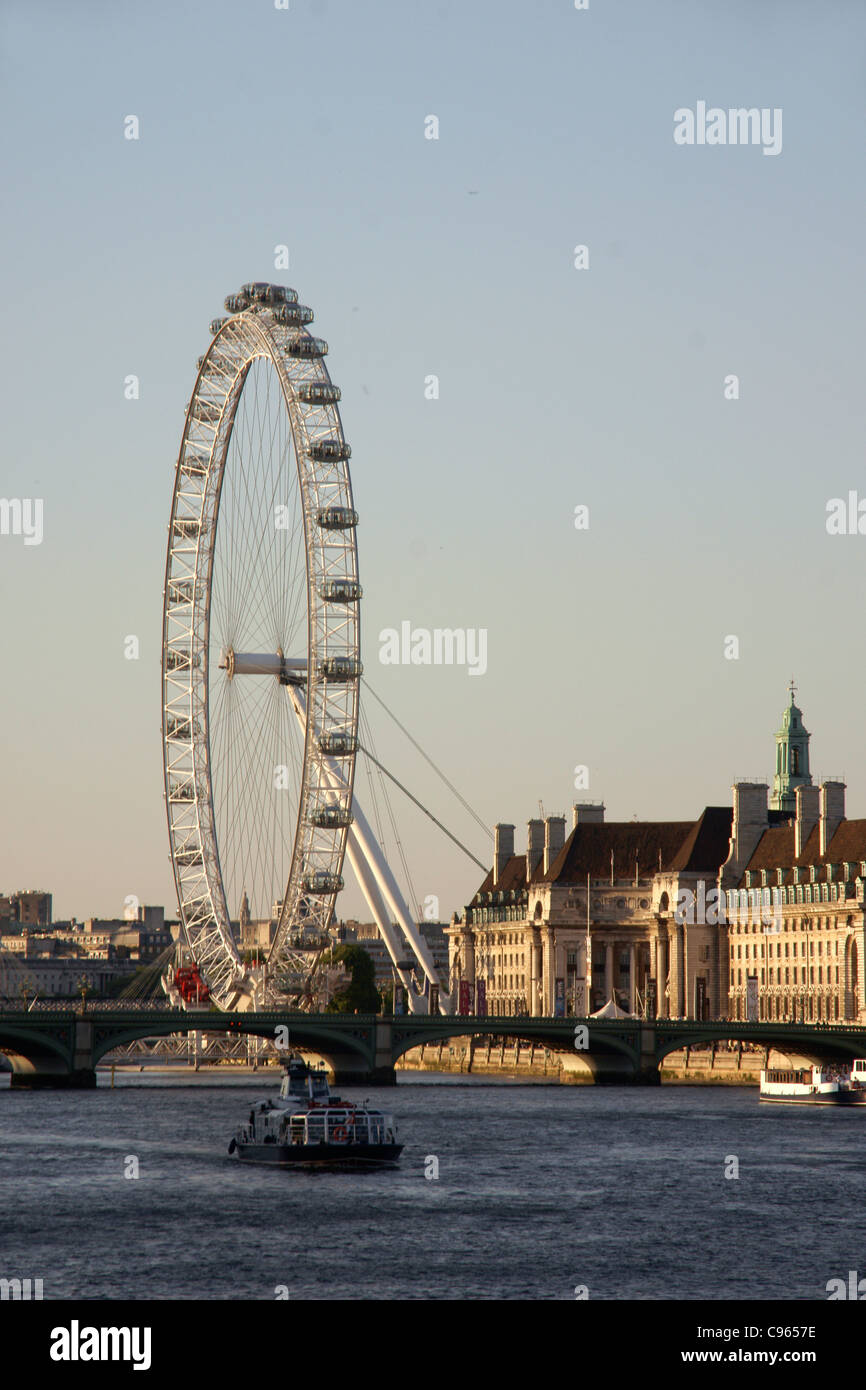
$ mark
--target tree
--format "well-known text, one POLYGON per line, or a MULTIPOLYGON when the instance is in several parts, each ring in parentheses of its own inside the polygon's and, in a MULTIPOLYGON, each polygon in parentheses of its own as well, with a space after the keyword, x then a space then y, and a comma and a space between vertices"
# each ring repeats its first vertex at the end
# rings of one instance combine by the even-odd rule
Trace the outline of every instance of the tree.
POLYGON ((351 973, 351 981, 346 987, 335 992, 327 1007, 327 1012, 342 1013, 377 1013, 381 1004, 375 981, 375 965, 369 953, 358 945, 343 945, 331 952, 331 963, 342 963, 351 973))

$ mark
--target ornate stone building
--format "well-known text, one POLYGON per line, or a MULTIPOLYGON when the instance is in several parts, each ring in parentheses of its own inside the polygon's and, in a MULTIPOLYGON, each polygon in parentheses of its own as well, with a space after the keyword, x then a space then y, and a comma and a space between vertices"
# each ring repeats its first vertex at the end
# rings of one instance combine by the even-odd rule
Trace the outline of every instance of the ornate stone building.
POLYGON ((712 922, 692 925, 677 921, 677 904, 691 897, 700 906, 716 886, 719 866, 728 851, 731 829, 731 809, 709 806, 695 822, 605 822, 603 805, 585 802, 574 807, 571 833, 566 840, 564 816, 529 821, 526 854, 514 854, 514 826, 496 825, 493 867, 461 918, 454 918, 449 929, 451 983, 463 1008, 495 1015, 586 1015, 611 999, 628 1011, 682 1017, 717 1011, 726 986, 726 966, 718 930, 712 922), (587 958, 591 963, 587 1001, 587 958))
POLYGON ((502 1015, 586 1015, 612 1000, 629 1012, 667 1017, 717 1017, 823 1021, 866 1019, 866 820, 846 821, 843 782, 832 779, 814 787, 809 769, 809 738, 792 691, 776 740, 776 767, 771 801, 767 782, 735 782, 732 807, 707 807, 695 822, 606 822, 601 803, 575 804, 569 837, 562 815, 528 822, 526 854, 515 854, 513 824, 495 826, 493 866, 461 917, 455 915, 448 930, 450 978, 462 1011, 502 1015))

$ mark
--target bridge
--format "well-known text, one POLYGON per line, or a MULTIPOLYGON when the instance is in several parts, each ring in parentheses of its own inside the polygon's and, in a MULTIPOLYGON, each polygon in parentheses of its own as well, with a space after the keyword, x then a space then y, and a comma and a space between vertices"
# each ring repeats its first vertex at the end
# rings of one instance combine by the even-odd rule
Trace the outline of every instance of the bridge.
POLYGON ((669 1052, 715 1042, 746 1042, 818 1062, 845 1062, 866 1055, 866 1025, 638 1019, 606 1020, 577 1018, 312 1014, 281 1011, 231 1013, 109 1008, 98 1010, 47 1010, 0 1009, 0 1051, 11 1062, 13 1086, 91 1087, 96 1085, 96 1068, 112 1050, 135 1040, 201 1031, 268 1039, 282 1048, 313 1052, 325 1058, 339 1084, 396 1084, 395 1063, 409 1049, 459 1036, 511 1038, 582 1058, 595 1083, 659 1085, 660 1067, 669 1052))

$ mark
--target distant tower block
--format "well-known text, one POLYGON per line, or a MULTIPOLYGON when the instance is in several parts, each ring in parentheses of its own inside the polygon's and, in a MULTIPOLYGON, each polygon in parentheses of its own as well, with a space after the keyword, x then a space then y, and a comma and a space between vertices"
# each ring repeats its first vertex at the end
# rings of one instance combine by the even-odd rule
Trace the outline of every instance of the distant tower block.
POLYGON ((801 786, 812 786, 809 764, 809 749, 810 735, 803 725, 801 710, 794 703, 795 686, 792 680, 790 687, 790 704, 784 713, 781 727, 776 735, 776 764, 770 810, 794 815, 796 811, 796 787, 801 786))

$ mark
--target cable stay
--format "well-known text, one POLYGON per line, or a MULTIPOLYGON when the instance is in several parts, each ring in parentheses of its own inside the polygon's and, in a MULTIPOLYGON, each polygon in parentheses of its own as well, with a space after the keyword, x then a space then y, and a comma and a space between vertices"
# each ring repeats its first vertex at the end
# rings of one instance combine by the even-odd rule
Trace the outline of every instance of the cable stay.
POLYGON ((358 749, 386 776, 470 859, 486 874, 490 868, 480 860, 455 836, 365 747, 359 743, 358 749))
MULTIPOLYGON (((381 795, 401 864, 408 893, 407 902, 412 902, 420 914, 423 908, 418 897, 404 849, 397 822, 385 782, 382 767, 377 767, 378 777, 381 790, 381 795)), ((376 754, 376 746, 371 725, 363 709, 359 709, 359 713, 362 735, 373 751, 374 758, 376 754)), ((379 832, 379 843, 383 854, 387 859, 387 853, 384 836, 378 817, 378 804, 372 774, 368 771, 371 795, 376 813, 379 832)))
POLYGON ((474 819, 488 838, 492 838, 490 828, 425 751, 413 736, 370 685, 367 679, 362 677, 362 682, 365 687, 373 696, 413 746, 433 769, 464 808, 474 819))

